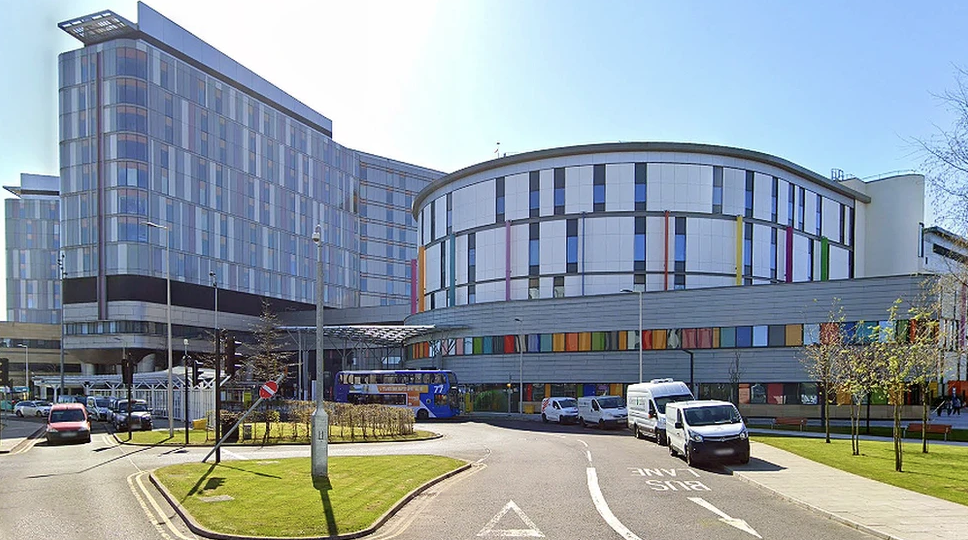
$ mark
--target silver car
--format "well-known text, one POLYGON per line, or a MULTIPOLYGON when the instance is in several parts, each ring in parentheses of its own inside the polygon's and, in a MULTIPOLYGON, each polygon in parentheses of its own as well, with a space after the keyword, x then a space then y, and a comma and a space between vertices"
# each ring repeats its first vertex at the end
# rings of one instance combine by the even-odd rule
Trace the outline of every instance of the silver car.
MULTIPOLYGON (((152 430, 152 417, 145 400, 133 400, 131 403, 131 429, 148 430, 152 430)), ((123 399, 116 402, 113 409, 114 410, 112 422, 116 431, 127 431, 129 422, 128 417, 128 400, 123 399)))
POLYGON ((14 407, 14 413, 19 417, 31 416, 42 417, 47 417, 50 412, 52 404, 47 401, 28 401, 30 400, 17 402, 14 407))

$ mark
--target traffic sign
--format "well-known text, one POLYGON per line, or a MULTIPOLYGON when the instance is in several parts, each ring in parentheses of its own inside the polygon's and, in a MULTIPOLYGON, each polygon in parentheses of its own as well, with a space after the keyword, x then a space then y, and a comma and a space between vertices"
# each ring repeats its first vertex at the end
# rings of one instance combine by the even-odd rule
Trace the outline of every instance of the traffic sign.
POLYGON ((268 381, 262 385, 259 391, 260 397, 263 399, 270 399, 278 390, 278 384, 274 381, 268 381))

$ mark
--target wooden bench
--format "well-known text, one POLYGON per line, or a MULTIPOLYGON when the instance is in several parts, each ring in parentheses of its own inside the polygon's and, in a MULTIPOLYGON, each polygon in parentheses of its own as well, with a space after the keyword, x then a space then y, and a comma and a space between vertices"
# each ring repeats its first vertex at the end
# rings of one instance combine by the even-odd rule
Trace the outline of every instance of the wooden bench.
MULTIPOLYGON (((942 424, 928 424, 926 431, 928 433, 943 434, 946 442, 948 434, 952 431, 952 425, 942 424)), ((910 431, 920 433, 924 430, 924 425, 921 423, 909 423, 903 430, 902 436, 906 436, 907 431, 910 431)))
POLYGON ((774 418, 771 427, 773 429, 775 429, 776 425, 785 425, 798 426, 802 432, 807 423, 807 418, 803 417, 778 417, 774 418))

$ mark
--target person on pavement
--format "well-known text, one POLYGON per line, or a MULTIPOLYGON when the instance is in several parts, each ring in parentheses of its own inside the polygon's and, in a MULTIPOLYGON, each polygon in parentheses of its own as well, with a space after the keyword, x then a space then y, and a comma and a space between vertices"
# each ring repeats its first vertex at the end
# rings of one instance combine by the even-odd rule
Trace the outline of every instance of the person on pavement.
MULTIPOLYGON (((952 401, 951 406, 954 411, 955 414, 960 415, 960 413, 962 405, 961 401, 958 396, 955 396, 952 401)), ((949 417, 951 413, 949 411, 949 417)))

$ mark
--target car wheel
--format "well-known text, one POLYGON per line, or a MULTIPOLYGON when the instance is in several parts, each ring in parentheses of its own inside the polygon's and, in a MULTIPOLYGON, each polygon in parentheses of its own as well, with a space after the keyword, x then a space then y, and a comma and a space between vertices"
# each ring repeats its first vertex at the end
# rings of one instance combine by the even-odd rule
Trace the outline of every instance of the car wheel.
POLYGON ((548 421, 548 419, 545 413, 542 413, 541 418, 542 418, 542 422, 547 423, 548 421))
POLYGON ((601 419, 599 419, 598 424, 598 428, 600 429, 604 429, 605 427, 604 421, 601 419))
POLYGON ((16 416, 20 417, 24 417, 23 416, 22 410, 19 410, 19 408, 16 412, 16 416))
POLYGON ((588 427, 583 417, 579 417, 578 421, 582 428, 588 427))
POLYGON ((565 423, 564 418, 563 416, 559 416, 557 422, 559 425, 563 425, 565 423))
POLYGON ((677 453, 672 444, 670 443, 668 447, 671 456, 676 456, 677 454, 677 453))
POLYGON ((693 454, 690 450, 688 443, 684 447, 684 457, 687 465, 691 467, 695 465, 695 460, 693 454))
POLYGON ((749 463, 750 459, 750 455, 749 454, 745 454, 740 457, 739 463, 743 465, 745 465, 749 463))
POLYGON ((631 431, 633 436, 637 439, 643 438, 642 437, 641 433, 637 424, 633 424, 632 429, 631 431))

